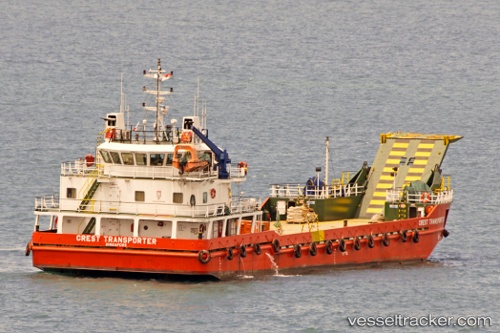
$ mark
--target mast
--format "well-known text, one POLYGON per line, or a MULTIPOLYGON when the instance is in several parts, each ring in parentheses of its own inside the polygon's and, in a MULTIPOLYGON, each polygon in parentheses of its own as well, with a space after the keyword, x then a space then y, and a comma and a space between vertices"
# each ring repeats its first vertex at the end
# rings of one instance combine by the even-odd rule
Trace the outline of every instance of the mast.
POLYGON ((329 137, 326 137, 325 148, 326 152, 325 153, 325 183, 327 187, 329 184, 329 172, 328 174, 329 168, 329 137))
POLYGON ((168 106, 164 105, 165 98, 164 95, 169 95, 173 93, 173 87, 165 91, 161 90, 161 86, 162 82, 169 79, 173 77, 173 70, 169 74, 161 68, 161 61, 162 60, 158 59, 157 66, 156 70, 150 69, 147 73, 145 69, 143 73, 145 77, 155 79, 156 83, 156 90, 151 90, 147 89, 145 85, 143 88, 144 93, 155 96, 155 106, 146 106, 145 101, 143 104, 143 109, 150 111, 154 111, 155 113, 154 133, 155 141, 159 142, 160 138, 159 131, 165 131, 164 121, 164 117, 168 110, 168 106))

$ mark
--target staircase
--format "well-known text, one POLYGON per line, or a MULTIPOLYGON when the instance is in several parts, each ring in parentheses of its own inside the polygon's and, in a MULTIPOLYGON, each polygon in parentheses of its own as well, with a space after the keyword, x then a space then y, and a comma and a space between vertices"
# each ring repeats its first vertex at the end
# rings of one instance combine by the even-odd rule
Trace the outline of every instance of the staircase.
POLYGON ((96 218, 94 217, 93 216, 87 225, 83 232, 83 234, 91 234, 92 231, 95 226, 96 222, 96 218))
POLYGON ((97 180, 98 179, 94 179, 84 198, 81 203, 80 202, 79 209, 80 211, 84 211, 87 210, 87 207, 90 202, 91 202, 92 198, 97 190, 100 184, 97 180))

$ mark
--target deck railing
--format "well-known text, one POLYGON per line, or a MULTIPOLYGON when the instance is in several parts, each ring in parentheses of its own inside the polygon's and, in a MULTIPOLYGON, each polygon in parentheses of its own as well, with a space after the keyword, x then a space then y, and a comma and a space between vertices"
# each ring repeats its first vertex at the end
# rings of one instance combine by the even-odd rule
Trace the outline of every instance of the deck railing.
POLYGON ((400 188, 397 189, 388 189, 386 192, 386 201, 390 203, 398 203, 402 202, 411 203, 424 203, 433 204, 448 203, 453 201, 453 189, 440 191, 434 193, 431 191, 418 191, 411 193, 400 188), (405 198, 405 200, 402 199, 405 198))
POLYGON ((204 205, 175 204, 134 202, 113 201, 99 200, 91 200, 84 210, 80 210, 81 199, 60 199, 54 195, 35 197, 35 211, 54 212, 63 210, 68 211, 95 213, 129 214, 170 215, 176 216, 199 217, 221 216, 230 214, 234 214, 254 212, 260 210, 260 200, 253 198, 239 198, 233 201, 228 205, 223 203, 204 205))
POLYGON ((356 196, 362 194, 364 187, 358 184, 342 184, 330 186, 320 186, 310 187, 303 184, 272 184, 270 197, 285 197, 289 198, 298 197, 305 197, 319 199, 329 198, 356 196))
MULTIPOLYGON (((97 176, 99 178, 126 177, 131 178, 140 178, 161 179, 179 177, 192 177, 199 178, 216 177, 219 171, 213 169, 207 170, 203 170, 186 173, 181 174, 179 169, 177 169, 172 166, 143 166, 129 165, 107 164, 99 164, 96 166, 87 166, 86 160, 80 159, 75 161, 61 162, 61 175, 66 176, 88 176, 96 173, 96 168, 98 169, 97 176)), ((236 164, 232 164, 228 166, 228 171, 230 175, 230 179, 242 179, 246 177, 245 170, 236 164)))

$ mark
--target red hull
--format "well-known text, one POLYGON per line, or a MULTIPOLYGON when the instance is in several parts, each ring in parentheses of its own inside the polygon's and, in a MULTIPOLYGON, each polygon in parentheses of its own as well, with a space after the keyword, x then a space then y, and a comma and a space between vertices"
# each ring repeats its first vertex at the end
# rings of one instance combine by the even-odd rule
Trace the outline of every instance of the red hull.
POLYGON ((33 256, 33 265, 43 270, 55 270, 147 273, 173 275, 202 276, 212 276, 222 280, 244 275, 274 274, 277 267, 280 273, 288 271, 304 271, 315 268, 390 262, 414 261, 427 259, 443 236, 448 211, 451 204, 442 204, 436 206, 433 212, 424 218, 418 218, 331 229, 319 232, 307 232, 280 236, 273 231, 205 240, 165 239, 158 238, 57 234, 49 232, 34 232, 30 246, 33 256), (360 236, 359 251, 355 249, 356 237, 360 236), (374 243, 372 249, 367 245, 372 234, 374 243), (328 240, 332 241, 331 253, 327 254, 328 240), (316 247, 316 253, 311 253, 310 248, 313 242, 316 247), (258 244, 262 253, 258 254, 253 244, 258 244), (401 232, 402 230, 408 231, 406 242, 401 232), (279 241, 280 249, 274 249, 273 243, 279 241), (345 244, 345 251, 341 251, 341 238, 345 244), (390 240, 386 246, 383 241, 384 235, 390 240), (232 249, 233 257, 231 260, 228 249, 232 249), (418 241, 412 238, 418 232, 418 241))

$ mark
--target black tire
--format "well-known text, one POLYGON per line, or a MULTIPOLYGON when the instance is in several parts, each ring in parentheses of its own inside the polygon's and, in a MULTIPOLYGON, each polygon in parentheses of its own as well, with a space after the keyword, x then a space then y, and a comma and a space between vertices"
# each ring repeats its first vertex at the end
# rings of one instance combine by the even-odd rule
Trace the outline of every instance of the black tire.
POLYGON ((261 253, 261 248, 259 243, 255 243, 253 246, 254 253, 258 255, 262 254, 261 253))
POLYGON ((272 243, 273 250, 276 254, 277 253, 279 252, 281 248, 280 243, 278 239, 274 239, 272 243))
POLYGON ((412 239, 414 243, 418 243, 419 241, 419 232, 416 230, 415 229, 412 239))
POLYGON ((316 242, 314 242, 310 244, 309 250, 309 254, 312 256, 316 256, 317 252, 317 247, 316 242))
POLYGON ((407 240, 407 230, 402 230, 400 234, 402 242, 406 242, 407 240))
POLYGON ((357 252, 358 251, 361 249, 360 237, 356 237, 354 244, 354 248, 357 252))
POLYGON ((233 250, 232 248, 228 248, 227 251, 227 258, 228 260, 232 260, 233 258, 233 250))
POLYGON ((373 248, 375 245, 374 239, 372 235, 370 235, 368 239, 368 246, 369 248, 373 248))
POLYGON ((341 252, 345 252, 346 251, 346 247, 345 240, 343 239, 341 239, 339 244, 339 248, 341 252))
POLYGON ((330 240, 328 240, 325 245, 325 252, 329 255, 331 255, 333 252, 333 242, 330 240))
POLYGON ((240 247, 240 257, 245 258, 247 255, 246 249, 245 245, 242 244, 240 247))
POLYGON ((383 242, 384 246, 387 246, 385 247, 389 246, 390 242, 389 233, 385 233, 387 234, 384 234, 383 238, 383 242))
POLYGON ((302 256, 302 252, 300 244, 296 244, 294 247, 294 255, 296 258, 300 258, 302 256))

